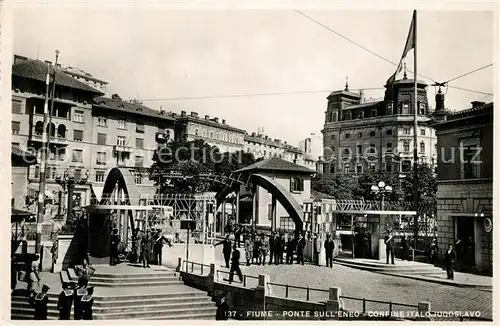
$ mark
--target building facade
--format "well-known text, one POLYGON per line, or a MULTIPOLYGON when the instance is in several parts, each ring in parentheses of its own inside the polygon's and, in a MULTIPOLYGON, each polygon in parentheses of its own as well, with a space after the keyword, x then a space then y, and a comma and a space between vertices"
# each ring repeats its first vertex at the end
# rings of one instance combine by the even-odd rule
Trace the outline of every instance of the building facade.
MULTIPOLYGON (((123 101, 118 97, 108 98, 102 97, 103 93, 74 78, 67 74, 57 72, 54 105, 48 130, 50 135, 50 153, 48 158, 46 195, 64 203, 66 199, 60 195, 63 190, 57 179, 63 175, 65 171, 73 171, 75 179, 82 179, 85 174, 88 181, 75 187, 74 193, 82 205, 89 204, 92 193, 99 199, 104 185, 106 173, 109 169, 116 166, 128 168, 132 172, 141 192, 145 194, 153 194, 155 190, 152 181, 147 178, 145 169, 151 165, 154 150, 175 137, 175 119, 164 112, 154 110, 137 103, 123 101)), ((17 57, 12 69, 12 145, 35 154, 39 163, 31 166, 26 177, 28 181, 27 196, 33 199, 31 209, 35 210, 40 172, 40 150, 42 146, 43 116, 47 63, 40 61, 17 57)))
POLYGON ((435 126, 437 134, 438 146, 438 154, 437 177, 438 181, 437 206, 438 243, 443 255, 450 244, 456 244, 458 263, 488 273, 492 273, 493 257, 492 215, 493 193, 493 103, 472 102, 472 108, 448 114, 436 108, 437 117, 435 126))
MULTIPOLYGON (((330 173, 341 172, 351 174, 361 174, 368 169, 380 170, 392 173, 405 173, 411 170, 413 162, 414 81, 404 78, 386 87, 384 101, 365 102, 362 94, 349 91, 347 85, 344 91, 335 91, 328 96, 328 106, 325 115, 325 122, 323 130, 323 152, 324 160, 323 173, 330 173)), ((417 96, 418 106, 417 119, 418 123, 417 134, 418 155, 420 162, 425 162, 431 165, 435 165, 437 156, 436 149, 436 137, 434 129, 430 126, 431 120, 425 83, 418 81, 418 92, 417 96)))
POLYGON ((311 136, 299 142, 299 148, 303 153, 311 158, 316 161, 318 161, 323 155, 323 139, 322 135, 314 134, 316 133, 311 133, 311 136))
POLYGON ((219 148, 220 152, 234 152, 243 150, 244 146, 244 139, 245 131, 227 124, 225 118, 220 121, 218 117, 211 118, 207 115, 203 118, 199 117, 198 112, 191 112, 188 116, 186 111, 181 111, 181 115, 175 115, 177 122, 177 134, 179 138, 183 138, 187 141, 202 140, 211 146, 215 146, 219 148))

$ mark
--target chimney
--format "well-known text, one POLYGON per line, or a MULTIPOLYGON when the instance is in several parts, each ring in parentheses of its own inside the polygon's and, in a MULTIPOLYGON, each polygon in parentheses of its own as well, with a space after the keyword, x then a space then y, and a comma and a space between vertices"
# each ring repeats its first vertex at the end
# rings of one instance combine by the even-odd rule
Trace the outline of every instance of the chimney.
POLYGON ((472 101, 471 104, 472 104, 472 108, 475 108, 481 106, 485 104, 485 102, 479 101, 472 101))
POLYGON ((205 115, 205 120, 209 120, 209 115, 205 115))
POLYGON ((181 117, 185 117, 186 115, 186 111, 181 111, 181 117))
POLYGON ((222 119, 222 124, 226 125, 224 124, 226 124, 226 120, 224 119, 222 119))
POLYGON ((213 120, 214 122, 219 123, 219 121, 218 117, 214 117, 213 120))
POLYGON ((365 102, 365 100, 364 91, 365 90, 361 89, 359 91, 360 100, 360 104, 366 103, 365 102))
POLYGON ((27 61, 29 59, 26 57, 18 55, 14 55, 14 60, 13 64, 15 64, 19 63, 23 61, 27 61))
POLYGON ((253 131, 251 134, 252 137, 255 137, 256 135, 255 131, 254 133, 253 131))
POLYGON ((191 116, 196 118, 197 116, 198 118, 198 113, 193 111, 191 111, 191 116))

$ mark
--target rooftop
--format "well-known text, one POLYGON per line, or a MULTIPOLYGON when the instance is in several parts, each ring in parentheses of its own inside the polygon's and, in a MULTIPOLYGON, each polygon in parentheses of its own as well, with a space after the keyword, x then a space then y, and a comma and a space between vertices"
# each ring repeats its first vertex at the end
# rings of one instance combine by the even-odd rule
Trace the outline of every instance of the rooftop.
MULTIPOLYGON (((47 63, 39 60, 28 59, 19 61, 12 66, 12 76, 36 80, 42 82, 46 82, 47 68, 47 63)), ((56 80, 56 85, 80 90, 96 94, 97 95, 102 95, 102 92, 89 86, 65 73, 58 73, 56 80)), ((53 82, 54 66, 50 64, 50 81, 53 82)))
POLYGON ((170 121, 175 121, 176 119, 172 116, 163 111, 158 111, 137 103, 129 102, 117 99, 113 99, 104 97, 99 97, 94 99, 95 105, 101 108, 133 114, 138 115, 147 116, 170 121))
POLYGON ((175 117, 179 122, 194 122, 206 125, 224 129, 240 133, 245 133, 245 131, 241 129, 232 126, 224 123, 219 123, 219 122, 212 119, 203 118, 198 116, 188 115, 180 115, 176 114, 175 117))
POLYGON ((288 161, 282 159, 277 157, 273 157, 260 161, 236 171, 234 172, 292 172, 306 174, 314 174, 317 172, 310 169, 288 161))
POLYGON ((97 78, 79 68, 69 66, 67 67, 62 67, 61 70, 62 70, 68 74, 86 78, 87 79, 92 80, 103 84, 107 84, 109 83, 105 81, 97 78))

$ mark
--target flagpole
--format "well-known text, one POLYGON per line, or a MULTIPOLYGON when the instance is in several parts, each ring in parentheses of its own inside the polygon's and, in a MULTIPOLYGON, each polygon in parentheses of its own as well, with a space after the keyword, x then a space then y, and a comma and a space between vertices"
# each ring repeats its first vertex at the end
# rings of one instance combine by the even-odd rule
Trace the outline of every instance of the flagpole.
MULTIPOLYGON (((417 71, 417 13, 414 9, 413 18, 413 34, 414 56, 414 123, 413 138, 414 146, 413 150, 414 154, 414 168, 413 166, 414 174, 414 203, 415 211, 418 211, 418 199, 417 182, 418 150, 418 140, 417 136, 418 128, 418 124, 417 120, 418 114, 418 102, 417 71)), ((414 218, 414 248, 415 250, 417 245, 418 229, 418 212, 414 218)))

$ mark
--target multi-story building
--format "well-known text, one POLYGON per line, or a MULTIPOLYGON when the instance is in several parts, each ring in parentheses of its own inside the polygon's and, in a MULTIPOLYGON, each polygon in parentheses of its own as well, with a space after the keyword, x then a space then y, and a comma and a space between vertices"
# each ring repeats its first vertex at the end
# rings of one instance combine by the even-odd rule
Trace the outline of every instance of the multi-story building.
POLYGON ((104 94, 106 93, 106 87, 108 82, 97 78, 86 72, 78 68, 69 66, 67 67, 60 67, 61 71, 82 82, 100 91, 104 94))
MULTIPOLYGON (((343 90, 332 92, 328 97, 328 106, 325 115, 325 122, 323 131, 324 167, 324 173, 339 172, 361 174, 367 169, 373 169, 396 173, 404 173, 410 171, 413 163, 414 80, 404 78, 386 87, 384 101, 365 102, 362 94, 349 91, 348 86, 343 90)), ((427 85, 423 82, 417 81, 418 91, 417 97, 418 111, 417 145, 419 161, 435 165, 436 160, 436 137, 434 129, 430 125, 431 121, 426 90, 427 85)))
POLYGON ((314 134, 316 133, 311 133, 310 137, 306 138, 303 140, 299 142, 299 149, 305 154, 314 160, 318 161, 323 154, 323 139, 322 135, 314 134))
POLYGON ((225 118, 220 121, 218 117, 211 118, 206 114, 204 118, 200 118, 197 112, 192 112, 188 116, 185 111, 181 111, 181 115, 175 115, 177 122, 177 133, 178 137, 186 139, 188 141, 198 140, 199 139, 204 141, 211 146, 215 146, 219 148, 220 152, 234 152, 243 150, 244 146, 244 139, 245 131, 227 124, 225 118))
MULTIPOLYGON (((47 168, 47 195, 56 198, 63 189, 55 180, 67 170, 74 170, 75 178, 79 179, 84 173, 88 174, 88 180, 85 184, 77 185, 74 192, 83 205, 89 202, 92 190, 99 199, 107 169, 117 166, 128 168, 132 172, 141 193, 154 193, 153 183, 145 177, 144 169, 152 164, 153 151, 162 144, 175 137, 174 130, 175 119, 164 112, 153 110, 138 103, 125 102, 115 95, 112 99, 100 97, 103 93, 72 77, 65 73, 57 73, 56 80, 54 107, 51 116, 51 121, 47 128, 50 134, 50 151, 47 168)), ((42 146, 43 116, 47 63, 17 57, 12 68, 12 144, 17 147, 35 153, 39 162, 40 156, 39 150, 42 146)), ((37 197, 40 166, 37 164, 31 167, 27 176, 28 183, 27 196, 37 197)))
POLYGON ((474 266, 481 271, 491 273, 493 261, 493 239, 492 230, 493 212, 492 207, 493 197, 493 103, 472 102, 472 108, 447 114, 444 110, 444 104, 437 103, 435 113, 438 148, 437 181, 438 185, 437 198, 437 231, 439 247, 443 254, 450 244, 456 244, 458 263, 463 265, 474 266))

